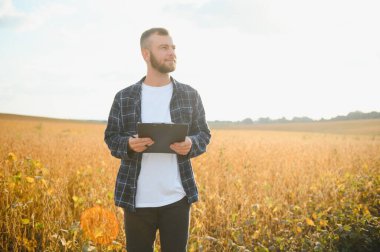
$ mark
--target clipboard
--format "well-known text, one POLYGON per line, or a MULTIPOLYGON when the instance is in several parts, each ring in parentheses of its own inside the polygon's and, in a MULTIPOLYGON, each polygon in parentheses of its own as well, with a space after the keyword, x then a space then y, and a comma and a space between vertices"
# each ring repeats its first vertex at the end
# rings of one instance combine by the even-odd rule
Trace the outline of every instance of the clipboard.
POLYGON ((153 145, 148 147, 143 153, 176 153, 168 147, 173 143, 180 142, 184 141, 188 133, 188 124, 172 123, 137 123, 137 132, 139 138, 149 137, 154 141, 153 145))

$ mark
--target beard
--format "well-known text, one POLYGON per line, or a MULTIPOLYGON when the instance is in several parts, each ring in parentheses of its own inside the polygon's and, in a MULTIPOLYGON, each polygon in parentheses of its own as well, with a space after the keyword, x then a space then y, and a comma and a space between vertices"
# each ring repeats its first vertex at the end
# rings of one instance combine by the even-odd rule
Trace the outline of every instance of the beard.
POLYGON ((150 53, 150 62, 152 67, 161 73, 165 74, 174 71, 176 67, 176 63, 174 59, 174 64, 170 65, 166 65, 165 62, 165 61, 162 63, 158 62, 157 58, 155 57, 153 53, 150 53))

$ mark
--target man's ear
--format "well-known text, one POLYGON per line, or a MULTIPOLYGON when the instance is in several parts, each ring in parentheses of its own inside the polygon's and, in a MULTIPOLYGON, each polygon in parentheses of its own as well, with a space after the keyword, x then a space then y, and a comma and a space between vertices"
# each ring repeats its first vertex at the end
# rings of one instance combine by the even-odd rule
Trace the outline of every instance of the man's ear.
POLYGON ((141 51, 141 53, 143 57, 146 62, 149 62, 150 53, 148 49, 146 48, 142 48, 141 51))

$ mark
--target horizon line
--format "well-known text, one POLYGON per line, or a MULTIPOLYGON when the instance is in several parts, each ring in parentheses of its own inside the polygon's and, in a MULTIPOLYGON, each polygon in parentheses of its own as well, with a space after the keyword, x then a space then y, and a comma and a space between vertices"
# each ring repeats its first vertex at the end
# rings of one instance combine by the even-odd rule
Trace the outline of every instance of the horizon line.
MULTIPOLYGON (((285 119, 290 121, 295 118, 308 118, 314 121, 330 120, 333 118, 341 116, 346 116, 351 113, 359 112, 364 114, 376 112, 374 113, 380 113, 380 112, 376 111, 364 112, 357 110, 355 111, 349 112, 349 113, 345 115, 336 115, 335 117, 327 118, 322 117, 318 119, 313 119, 307 116, 293 116, 292 119, 287 119, 287 117, 283 116, 276 119, 277 118, 266 117, 260 117, 255 120, 254 120, 250 117, 246 117, 240 120, 236 120, 236 121, 226 119, 224 120, 219 119, 213 120, 206 120, 209 122, 240 122, 246 119, 250 119, 254 122, 258 121, 261 118, 269 119, 272 120, 276 120, 285 119)), ((44 119, 62 120, 75 121, 79 121, 100 122, 106 122, 109 120, 107 119, 93 119, 73 118, 53 117, 37 115, 25 114, 19 114, 3 112, 0 112, 0 115, 21 116, 28 117, 32 117, 44 119)))

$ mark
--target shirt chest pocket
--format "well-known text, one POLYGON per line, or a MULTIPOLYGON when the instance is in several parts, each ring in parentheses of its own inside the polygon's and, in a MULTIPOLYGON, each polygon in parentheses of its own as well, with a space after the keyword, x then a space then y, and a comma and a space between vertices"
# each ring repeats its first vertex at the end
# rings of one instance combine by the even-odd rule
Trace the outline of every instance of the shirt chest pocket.
POLYGON ((123 130, 129 132, 135 133, 136 131, 136 124, 139 120, 138 114, 139 112, 138 104, 135 104, 133 101, 123 105, 121 112, 122 120, 124 128, 123 130))
POLYGON ((191 107, 182 107, 182 109, 181 107, 179 111, 180 113, 181 123, 186 123, 191 124, 192 120, 193 110, 191 107))

